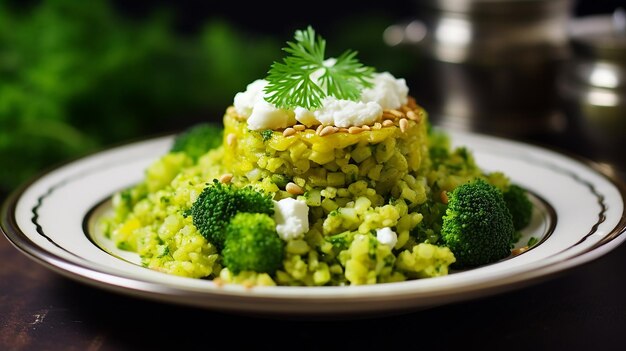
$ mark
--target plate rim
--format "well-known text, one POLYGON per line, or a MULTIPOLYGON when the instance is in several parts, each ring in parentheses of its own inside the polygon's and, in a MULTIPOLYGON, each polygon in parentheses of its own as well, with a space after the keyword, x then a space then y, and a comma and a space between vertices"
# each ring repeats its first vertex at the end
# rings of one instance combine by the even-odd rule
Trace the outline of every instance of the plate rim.
MULTIPOLYGON (((347 287, 320 287, 328 290, 329 294, 317 294, 313 296, 297 296, 250 293, 250 291, 262 291, 263 286, 250 289, 239 286, 231 286, 208 290, 192 290, 175 286, 166 286, 156 282, 110 273, 96 267, 71 261, 48 251, 31 241, 19 227, 15 218, 16 208, 22 195, 34 184, 51 173, 66 166, 108 151, 126 147, 141 142, 171 137, 173 134, 150 136, 106 148, 52 167, 33 177, 8 195, 0 210, 0 230, 12 245, 31 259, 62 275, 86 284, 112 291, 151 299, 231 311, 243 309, 232 302, 219 306, 216 302, 229 302, 220 300, 229 299, 257 301, 279 301, 293 303, 305 301, 314 307, 300 311, 292 311, 288 309, 277 311, 261 308, 256 308, 263 313, 298 314, 329 314, 326 310, 314 308, 318 304, 323 304, 332 301, 353 302, 334 312, 358 314, 377 310, 374 305, 366 311, 359 311, 349 307, 362 302, 379 300, 383 302, 392 297, 396 300, 406 298, 413 302, 412 307, 430 307, 438 304, 429 302, 421 306, 413 301, 418 294, 422 298, 441 300, 459 301, 469 299, 482 292, 481 296, 490 295, 543 280, 600 257, 622 244, 626 237, 626 189, 626 184, 614 174, 610 174, 596 162, 582 156, 547 147, 485 134, 457 131, 450 131, 472 137, 485 138, 495 141, 539 148, 581 164, 601 177, 617 189, 623 203, 621 218, 611 230, 597 243, 577 254, 556 261, 551 268, 543 264, 542 270, 528 271, 507 279, 492 280, 474 285, 467 285, 451 294, 445 289, 433 289, 426 291, 417 291, 409 289, 394 290, 385 294, 386 289, 378 288, 382 293, 371 296, 353 296, 349 294, 338 295, 330 293, 337 289, 351 289, 347 287), (218 301, 207 301, 209 296, 218 301)), ((285 290, 290 288, 303 289, 317 289, 313 287, 279 287, 285 290)), ((393 310, 384 304, 380 304, 380 310, 385 311, 393 310)), ((401 304, 395 308, 408 306, 401 304)), ((378 284, 374 286, 383 286, 387 284, 378 284)), ((405 285, 410 282, 399 282, 405 285)))

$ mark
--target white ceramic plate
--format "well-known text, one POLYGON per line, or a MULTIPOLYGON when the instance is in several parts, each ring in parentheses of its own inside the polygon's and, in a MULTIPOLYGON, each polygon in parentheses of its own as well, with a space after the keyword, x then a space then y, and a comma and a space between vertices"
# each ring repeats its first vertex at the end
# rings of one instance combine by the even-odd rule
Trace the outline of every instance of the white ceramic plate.
POLYGON ((143 177, 146 167, 168 150, 173 136, 161 137, 114 148, 73 162, 44 174, 13 194, 4 204, 1 216, 1 229, 12 243, 29 257, 63 275, 94 286, 135 296, 220 310, 246 313, 302 316, 341 315, 347 316, 398 312, 430 307, 493 294, 534 283, 601 256, 619 245, 626 238, 625 191, 622 185, 606 176, 589 163, 538 147, 488 136, 457 132, 449 132, 455 145, 466 145, 474 155, 479 165, 489 171, 503 171, 515 182, 531 190, 536 207, 531 225, 524 232, 520 245, 524 245, 531 236, 539 238, 540 243, 522 254, 497 263, 440 277, 396 283, 362 286, 336 287, 265 287, 219 286, 208 280, 186 278, 169 275, 140 267, 138 255, 118 250, 95 230, 94 221, 110 208, 109 198, 115 192, 139 182, 143 177))

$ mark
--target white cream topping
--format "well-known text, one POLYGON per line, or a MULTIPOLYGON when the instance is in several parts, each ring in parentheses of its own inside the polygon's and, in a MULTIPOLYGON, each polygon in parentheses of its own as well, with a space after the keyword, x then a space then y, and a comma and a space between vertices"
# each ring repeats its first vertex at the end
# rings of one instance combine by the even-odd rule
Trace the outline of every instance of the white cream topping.
POLYGON ((254 106, 257 102, 264 101, 263 97, 264 93, 263 89, 264 89, 267 84, 266 80, 260 79, 248 84, 246 91, 237 93, 234 98, 233 106, 234 106, 237 113, 241 116, 248 118, 251 114, 254 108, 254 106))
POLYGON ((376 231, 376 235, 377 239, 381 244, 386 245, 387 245, 392 248, 397 244, 397 234, 388 227, 383 227, 385 228, 377 229, 376 231))
POLYGON ((384 109, 396 109, 407 103, 408 99, 408 87, 404 78, 397 79, 387 71, 382 73, 376 73, 374 77, 374 87, 363 89, 360 100, 363 102, 374 102, 380 105, 384 109))
POLYGON ((253 130, 278 129, 285 128, 296 124, 295 116, 293 111, 278 109, 273 105, 267 102, 263 99, 262 99, 256 103, 255 103, 251 113, 247 120, 249 129, 253 130))
MULTIPOLYGON (((359 101, 342 100, 329 96, 324 99, 320 108, 311 111, 301 107, 297 107, 293 110, 278 109, 264 99, 264 89, 267 84, 266 80, 256 80, 247 86, 247 90, 236 94, 234 100, 234 106, 237 113, 248 119, 248 128, 252 130, 275 129, 285 128, 294 125, 297 121, 309 127, 320 124, 341 127, 371 125, 381 119, 383 109, 395 109, 407 103, 408 89, 405 79, 397 79, 388 72, 374 73, 373 87, 364 89, 359 101)), ((324 70, 319 70, 310 75, 317 80, 324 70)), ((332 66, 334 59, 325 60, 325 65, 332 66)))
POLYGON ((313 125, 317 124, 330 125, 338 127, 345 127, 366 125, 370 125, 381 119, 383 110, 381 106, 375 102, 358 102, 347 100, 340 100, 333 97, 326 97, 323 101, 322 107, 313 111, 308 111, 304 109, 296 111, 296 120, 306 125, 313 125))
POLYGON ((309 208, 304 201, 298 200, 291 198, 286 198, 278 201, 274 201, 274 217, 276 224, 276 229, 279 236, 286 241, 302 238, 309 229, 308 214, 309 208))

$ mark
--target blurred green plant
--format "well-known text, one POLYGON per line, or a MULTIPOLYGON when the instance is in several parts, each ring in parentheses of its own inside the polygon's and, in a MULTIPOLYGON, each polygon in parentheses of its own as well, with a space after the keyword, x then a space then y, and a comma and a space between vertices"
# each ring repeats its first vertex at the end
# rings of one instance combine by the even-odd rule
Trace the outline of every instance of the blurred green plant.
POLYGON ((149 134, 186 128, 183 122, 216 121, 237 92, 258 76, 263 76, 274 58, 280 54, 280 42, 271 38, 252 38, 237 31, 226 22, 211 21, 195 35, 177 34, 166 11, 162 11, 140 21, 128 19, 116 12, 106 1, 46 1, 27 7, 0 1, 0 193, 8 191, 45 167, 94 151, 106 145, 149 134), (249 61, 252 51, 255 59, 249 61))

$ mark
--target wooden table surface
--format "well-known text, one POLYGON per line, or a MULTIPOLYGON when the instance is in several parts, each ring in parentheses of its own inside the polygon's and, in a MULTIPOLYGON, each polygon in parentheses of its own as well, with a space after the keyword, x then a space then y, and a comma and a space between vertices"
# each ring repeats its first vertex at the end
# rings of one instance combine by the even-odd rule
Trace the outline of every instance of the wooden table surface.
POLYGON ((450 349, 455 346, 471 349, 579 350, 584 349, 612 350, 626 348, 626 245, 622 245, 602 257, 543 282, 502 294, 394 316, 345 320, 316 320, 267 318, 224 313, 144 300, 94 288, 61 276, 35 262, 12 246, 4 236, 0 235, 0 350, 156 350, 209 349, 225 343, 235 346, 260 346, 295 349, 318 349, 338 346, 351 350, 408 346, 413 350, 450 349))

